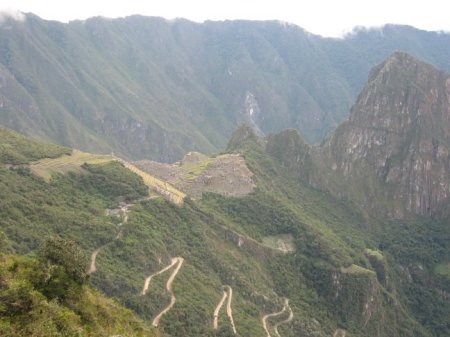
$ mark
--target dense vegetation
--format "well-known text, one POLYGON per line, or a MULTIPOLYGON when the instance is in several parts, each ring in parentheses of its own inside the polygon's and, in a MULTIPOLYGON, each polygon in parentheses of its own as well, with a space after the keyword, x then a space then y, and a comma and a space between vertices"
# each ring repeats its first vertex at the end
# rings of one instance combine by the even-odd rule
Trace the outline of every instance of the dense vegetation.
POLYGON ((11 255, 0 254, 0 336, 10 337, 29 336, 41 337, 56 336, 109 336, 119 334, 123 336, 156 336, 155 332, 151 332, 131 311, 124 308, 115 301, 106 298, 88 286, 85 271, 85 261, 82 257, 83 253, 71 242, 54 237, 45 244, 37 258, 22 257, 11 255))
POLYGON ((371 68, 395 50, 403 50, 444 69, 450 69, 450 35, 422 31, 406 26, 388 26, 375 30, 358 30, 343 39, 330 39, 312 35, 296 26, 274 21, 266 22, 239 21, 194 23, 186 20, 167 21, 163 19, 135 16, 111 20, 97 17, 84 21, 73 21, 67 24, 43 20, 29 13, 23 23, 8 19, 2 20, 0 40, 0 73, 3 83, 0 89, 0 122, 16 130, 87 151, 107 153, 113 151, 124 158, 149 158, 167 162, 178 160, 188 151, 198 150, 207 154, 222 149, 230 135, 241 121, 248 118, 251 96, 259 107, 251 117, 264 132, 278 131, 287 127, 298 128, 309 142, 317 142, 323 139, 335 125, 345 119, 371 68))
POLYGON ((94 165, 90 164, 84 164, 82 167, 92 174, 79 177, 81 183, 86 190, 92 193, 99 192, 106 198, 117 201, 117 198, 121 197, 126 201, 130 201, 148 196, 148 188, 143 183, 142 178, 131 172, 132 171, 125 170, 123 164, 114 161, 103 164, 98 164, 94 165))

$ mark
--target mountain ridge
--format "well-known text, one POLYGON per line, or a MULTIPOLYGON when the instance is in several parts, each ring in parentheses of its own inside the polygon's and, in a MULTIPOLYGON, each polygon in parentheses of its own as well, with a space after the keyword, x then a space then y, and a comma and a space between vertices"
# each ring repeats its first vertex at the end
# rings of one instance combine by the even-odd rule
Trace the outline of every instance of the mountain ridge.
POLYGON ((294 25, 284 25, 274 21, 265 22, 235 21, 195 23, 185 20, 168 21, 160 18, 136 16, 111 20, 96 18, 65 24, 43 20, 34 15, 27 15, 23 22, 8 20, 1 22, 0 53, 0 97, 1 123, 26 134, 92 152, 115 152, 125 159, 150 159, 166 162, 178 161, 187 151, 198 151, 210 154, 223 147, 240 122, 249 120, 266 133, 293 127, 299 130, 309 142, 320 141, 336 125, 344 119, 370 68, 396 49, 409 51, 442 67, 449 69, 450 35, 426 32, 402 26, 384 26, 380 33, 371 30, 360 31, 343 40, 324 38, 308 33, 294 25))

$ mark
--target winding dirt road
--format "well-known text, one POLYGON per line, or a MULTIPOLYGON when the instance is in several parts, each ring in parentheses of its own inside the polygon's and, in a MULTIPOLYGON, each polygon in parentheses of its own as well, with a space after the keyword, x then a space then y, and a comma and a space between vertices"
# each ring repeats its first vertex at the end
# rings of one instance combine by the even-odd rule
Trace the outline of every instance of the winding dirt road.
POLYGON ((286 308, 284 305, 283 308, 281 311, 265 315, 262 319, 263 327, 266 332, 267 337, 271 337, 271 335, 268 328, 267 321, 269 318, 276 317, 281 315, 285 312, 286 308))
POLYGON ((96 258, 100 250, 106 246, 107 245, 120 238, 122 232, 120 230, 118 234, 112 241, 111 241, 101 246, 94 251, 91 255, 91 262, 90 267, 87 273, 89 275, 96 272, 97 271, 96 266, 96 258))
POLYGON ((148 289, 150 282, 154 276, 156 276, 163 273, 171 268, 178 262, 178 258, 172 258, 171 262, 172 263, 159 271, 153 274, 152 274, 146 278, 144 284, 143 289, 141 293, 141 296, 145 295, 148 289))
POLYGON ((236 336, 237 332, 233 317, 232 306, 231 307, 232 301, 233 291, 231 287, 227 285, 226 284, 223 288, 223 295, 219 303, 215 309, 214 311, 213 318, 213 328, 217 330, 218 328, 218 321, 219 313, 226 299, 228 299, 227 304, 226 312, 231 324, 233 332, 236 336))
POLYGON ((171 297, 171 299, 169 305, 157 315, 154 319, 152 323, 153 326, 157 327, 159 324, 160 320, 164 314, 165 314, 172 308, 176 301, 176 297, 175 296, 172 288, 173 282, 182 265, 185 259, 181 257, 177 257, 172 259, 172 264, 174 261, 179 264, 170 276, 166 284, 166 288, 169 293, 170 293, 171 297))
POLYGON ((263 316, 262 321, 263 327, 266 332, 266 336, 268 337, 272 337, 269 330, 267 322, 268 319, 274 317, 282 316, 287 309, 289 310, 289 317, 285 320, 278 322, 275 324, 273 329, 275 333, 278 337, 281 337, 278 331, 278 326, 289 322, 293 319, 293 313, 289 305, 289 300, 285 297, 283 307, 281 311, 269 314, 263 316))
POLYGON ((213 328, 217 330, 218 328, 218 318, 220 310, 224 303, 226 298, 227 298, 227 293, 224 289, 223 294, 223 295, 219 303, 215 309, 214 311, 213 328))
POLYGON ((289 323, 293 318, 293 314, 292 310, 289 305, 289 301, 286 297, 285 299, 284 307, 283 309, 287 308, 289 312, 289 314, 288 318, 282 321, 278 322, 274 325, 274 330, 277 336, 280 337, 281 337, 278 331, 278 327, 283 324, 289 323))
POLYGON ((233 316, 231 304, 232 302, 232 294, 233 292, 231 287, 229 286, 225 286, 225 288, 228 288, 228 292, 227 311, 227 315, 229 318, 232 327, 233 332, 236 336, 237 332, 234 321, 233 316))
MULTIPOLYGON (((91 255, 91 262, 90 267, 87 273, 89 275, 96 272, 97 271, 96 266, 96 258, 100 250, 106 246, 107 245, 120 238, 122 231, 120 230, 116 237, 111 241, 97 248, 91 255)), ((127 223, 128 221, 128 216, 129 208, 133 206, 135 204, 124 204, 126 205, 120 207, 120 210, 123 212, 122 221, 119 225, 120 226, 127 223)))

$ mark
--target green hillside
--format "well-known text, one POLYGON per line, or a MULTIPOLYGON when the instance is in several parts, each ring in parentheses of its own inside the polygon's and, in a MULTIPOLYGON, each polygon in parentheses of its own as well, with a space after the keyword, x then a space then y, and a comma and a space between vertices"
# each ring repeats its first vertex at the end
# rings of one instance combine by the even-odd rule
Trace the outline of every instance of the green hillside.
POLYGON ((157 336, 157 332, 151 330, 133 313, 129 310, 124 308, 116 301, 108 299, 82 282, 74 279, 63 264, 50 263, 41 256, 39 259, 0 254, 0 297, 1 301, 0 310, 0 336, 16 337, 25 336, 47 337, 52 336, 109 336, 113 335, 149 337, 157 336))
MULTIPOLYGON (((187 200, 179 207, 161 198, 146 198, 147 191, 141 179, 117 162, 87 165, 82 171, 55 174, 47 181, 29 171, 25 165, 0 165, 0 229, 7 235, 9 252, 49 257, 40 247, 53 235, 76 242, 87 259, 86 271, 91 285, 136 312, 149 328, 175 295, 177 301, 161 317, 157 330, 164 336, 234 336, 232 321, 239 336, 263 337, 278 331, 283 336, 330 336, 344 332, 349 336, 445 336, 448 332, 449 304, 439 296, 438 291, 450 291, 441 265, 447 263, 448 231, 443 223, 416 220, 400 224, 369 218, 355 205, 314 189, 295 178, 268 153, 250 129, 242 128, 234 134, 229 150, 242 153, 257 185, 256 191, 244 197, 232 198, 208 192, 198 201, 187 200), (218 329, 213 328, 214 313, 225 291, 229 297, 232 289, 231 318, 227 313, 227 302, 218 313, 218 329), (278 247, 279 240, 284 240, 296 250, 288 253, 278 247), (278 316, 263 318, 283 308, 284 312, 278 316), (172 279, 172 287, 165 284, 172 279)), ((38 261, 25 257, 2 256, 0 280, 0 294, 12 294, 17 282, 26 284, 26 296, 42 300, 35 306, 44 310, 19 313, 32 326, 52 312, 55 329, 77 329, 85 323, 85 329, 104 326, 104 307, 111 303, 86 288, 83 296, 94 296, 93 301, 104 303, 85 313, 73 302, 45 300, 45 289, 32 287, 29 283, 38 282, 39 267, 34 267, 38 261), (95 325, 89 318, 102 316, 95 325), (61 316, 68 317, 64 324, 58 323, 61 316), (66 304, 73 313, 66 312, 66 304)), ((22 331, 14 322, 0 307, 1 326, 18 335, 22 331)), ((108 324, 126 329, 129 334, 142 325, 126 321, 108 324)), ((73 261, 65 272, 73 276, 86 274, 73 261)), ((71 295, 70 287, 49 287, 63 297, 71 295)), ((63 254, 64 258, 49 258, 59 265, 72 255, 63 254)), ((118 317, 115 309, 107 317, 118 317)), ((103 336, 92 329, 91 336, 103 336)))
POLYGON ((404 50, 445 69, 450 69, 450 35, 422 31, 406 26, 388 26, 375 30, 358 30, 343 39, 322 38, 311 34, 296 26, 274 21, 263 22, 237 21, 194 23, 183 19, 170 21, 159 18, 135 16, 111 20, 97 17, 83 21, 73 21, 67 24, 43 20, 29 13, 23 23, 6 18, 0 25, 0 123, 23 133, 89 152, 102 153, 114 152, 123 158, 134 159, 148 158, 164 162, 172 162, 181 158, 186 152, 196 150, 209 155, 223 148, 234 130, 242 121, 253 121, 264 132, 274 132, 290 127, 298 129, 308 142, 319 142, 339 123, 345 119, 371 68, 395 50, 404 50))

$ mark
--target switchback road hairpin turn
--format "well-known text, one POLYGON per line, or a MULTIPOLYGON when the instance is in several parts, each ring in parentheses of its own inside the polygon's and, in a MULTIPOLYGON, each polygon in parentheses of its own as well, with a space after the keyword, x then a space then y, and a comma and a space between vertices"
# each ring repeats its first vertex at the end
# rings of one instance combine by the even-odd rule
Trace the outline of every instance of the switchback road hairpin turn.
POLYGON ((226 312, 230 322, 233 332, 236 336, 237 330, 233 319, 232 302, 233 291, 231 287, 227 285, 226 284, 223 288, 223 295, 219 303, 215 309, 214 311, 213 318, 213 328, 217 330, 218 328, 218 319, 221 308, 223 305, 226 299, 228 299, 227 302, 226 312))

